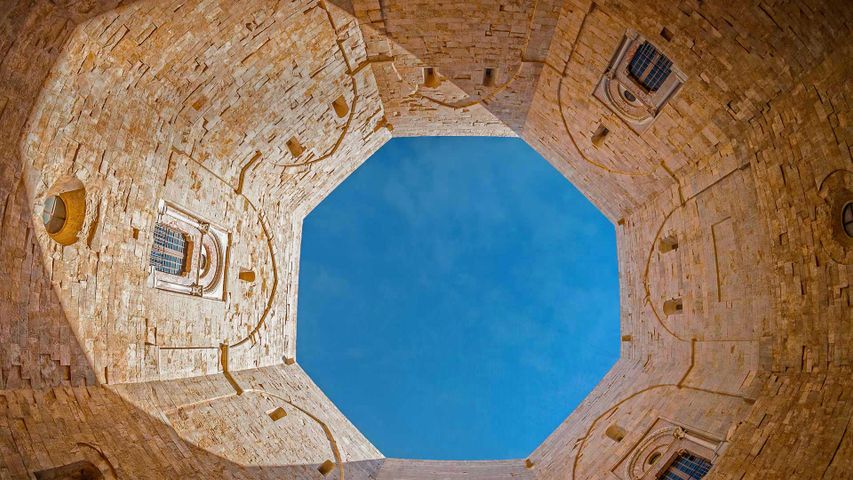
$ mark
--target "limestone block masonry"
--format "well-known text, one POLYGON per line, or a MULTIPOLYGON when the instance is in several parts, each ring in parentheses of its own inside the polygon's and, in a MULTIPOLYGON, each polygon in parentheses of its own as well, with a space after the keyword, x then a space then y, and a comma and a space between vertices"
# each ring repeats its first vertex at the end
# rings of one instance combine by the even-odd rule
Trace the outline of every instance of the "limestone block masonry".
POLYGON ((152 479, 172 478, 637 480, 655 478, 687 452, 711 464, 706 479, 853 479, 853 239, 844 230, 842 213, 852 199, 853 3, 841 0, 754 1, 528 0, 2 0, 0 4, 0 420, 0 479, 65 478, 152 479), (525 459, 482 462, 387 460, 315 386, 297 363, 296 310, 302 219, 392 135, 514 135, 527 141, 610 218, 617 231, 620 281, 621 358, 588 397, 525 459), (594 92, 628 31, 643 37, 657 53, 627 80, 641 82, 670 61, 685 81, 640 134, 594 92), (179 278, 189 266, 201 277, 210 260, 196 234, 164 240, 158 229, 158 206, 166 202, 193 217, 198 233, 214 225, 221 236, 222 298, 203 297, 190 279, 176 292, 151 287, 153 245, 179 278))

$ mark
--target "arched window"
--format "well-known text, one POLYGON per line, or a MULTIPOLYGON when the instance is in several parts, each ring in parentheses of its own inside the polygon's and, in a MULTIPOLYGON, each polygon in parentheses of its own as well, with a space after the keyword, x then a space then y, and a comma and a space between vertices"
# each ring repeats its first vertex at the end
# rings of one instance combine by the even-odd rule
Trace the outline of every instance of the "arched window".
POLYGON ((154 227, 154 238, 149 258, 149 285, 162 290, 220 300, 224 299, 224 279, 229 242, 227 232, 221 227, 203 220, 192 214, 164 201, 160 201, 154 227))
MULTIPOLYGON (((687 78, 660 49, 633 30, 628 30, 616 50, 608 67, 604 72, 593 94, 618 115, 637 133, 643 133, 652 123, 664 107, 680 89, 687 78)), ((671 34, 667 31, 661 34, 666 39, 671 34)))

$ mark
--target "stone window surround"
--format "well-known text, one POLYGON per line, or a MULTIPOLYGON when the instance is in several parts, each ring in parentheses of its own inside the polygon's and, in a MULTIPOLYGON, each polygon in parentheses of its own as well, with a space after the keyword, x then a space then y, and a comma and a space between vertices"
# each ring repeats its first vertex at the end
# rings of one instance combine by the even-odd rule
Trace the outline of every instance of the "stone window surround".
POLYGON ((640 46, 647 42, 661 54, 669 58, 658 46, 633 30, 628 30, 620 43, 594 91, 593 95, 620 117, 634 131, 639 134, 645 131, 651 125, 662 109, 680 90, 687 77, 673 62, 671 71, 666 79, 656 91, 648 91, 628 70, 628 66, 640 46), (631 97, 634 101, 629 101, 626 97, 631 97))
POLYGON ((223 301, 225 290, 225 273, 227 266, 229 243, 229 235, 225 229, 201 219, 200 217, 164 200, 159 200, 158 205, 156 222, 178 230, 185 234, 187 244, 185 266, 186 275, 173 275, 155 270, 153 266, 148 265, 149 277, 149 286, 165 291, 223 301), (206 265, 202 265, 202 254, 207 256, 206 265))

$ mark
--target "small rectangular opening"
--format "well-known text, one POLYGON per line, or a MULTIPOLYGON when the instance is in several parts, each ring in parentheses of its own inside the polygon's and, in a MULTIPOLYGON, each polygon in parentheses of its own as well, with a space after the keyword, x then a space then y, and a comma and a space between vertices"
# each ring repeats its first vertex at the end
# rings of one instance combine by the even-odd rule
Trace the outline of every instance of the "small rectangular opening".
POLYGON ((623 335, 620 339, 624 342, 631 342, 632 340, 632 335, 623 335))
POLYGON ((239 280, 250 283, 254 282, 256 277, 254 270, 241 269, 238 275, 239 280))
POLYGON ((288 415, 287 414, 286 412, 282 407, 278 407, 268 412, 267 412, 269 416, 273 421, 277 421, 283 418, 288 415))
POLYGON ((678 249, 678 243, 677 239, 674 235, 659 239, 659 253, 667 253, 678 249))
POLYGON ((304 151, 304 149, 296 137, 292 137, 291 139, 286 142, 287 147, 292 155, 295 157, 299 157, 304 151))
POLYGON ((494 68, 488 67, 484 69, 483 81, 483 85, 487 87, 493 87, 495 84, 495 72, 494 68))
POLYGON ((591 139, 593 144, 596 148, 600 148, 604 143, 606 138, 609 133, 609 129, 602 125, 600 125, 594 133, 591 139))
POLYGON ((349 107, 344 96, 340 95, 332 104, 333 108, 339 118, 345 117, 349 112, 349 107))
POLYGON ((330 460, 326 460, 318 467, 318 471, 324 476, 328 475, 334 468, 335 466, 334 462, 330 460))
POLYGON ((663 309, 664 314, 668 316, 675 314, 679 314, 683 312, 683 303, 681 298, 674 298, 664 302, 663 309))
POLYGON ((661 37, 665 39, 666 41, 671 42, 673 38, 673 35, 671 31, 669 31, 665 26, 661 31, 660 33, 661 37))
POLYGON ((423 72, 423 85, 430 88, 434 88, 439 86, 440 84, 437 71, 434 67, 424 67, 423 72))

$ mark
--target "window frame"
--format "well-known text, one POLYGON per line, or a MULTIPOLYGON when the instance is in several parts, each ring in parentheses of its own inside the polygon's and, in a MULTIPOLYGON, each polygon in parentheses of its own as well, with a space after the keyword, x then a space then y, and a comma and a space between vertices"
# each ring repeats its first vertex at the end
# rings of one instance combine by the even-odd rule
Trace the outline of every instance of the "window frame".
POLYGON ((153 241, 149 256, 149 266, 153 268, 160 273, 175 276, 183 277, 189 275, 189 267, 191 264, 191 250, 192 242, 187 233, 169 222, 158 220, 154 226, 153 241), (176 261, 180 258, 179 268, 170 268, 164 265, 163 261, 155 262, 155 256, 170 257, 167 261, 176 261), (171 242, 180 240, 181 244, 179 249, 171 242))
POLYGON ((181 271, 175 274, 173 270, 165 271, 156 267, 152 260, 158 249, 169 254, 168 250, 158 245, 156 237, 151 240, 147 267, 149 272, 148 286, 162 291, 221 301, 225 300, 225 282, 230 243, 230 233, 220 226, 209 223, 198 216, 163 200, 159 200, 152 236, 156 236, 157 227, 162 226, 170 230, 182 234, 185 243, 184 262, 181 271), (207 267, 202 269, 202 255, 207 252, 207 267))
POLYGON ((656 92, 662 87, 673 72, 673 61, 648 40, 642 40, 632 49, 630 59, 627 63, 628 76, 632 79, 648 93, 656 92), (639 65, 643 68, 640 69, 634 68, 639 65))
POLYGON ((707 472, 700 477, 695 477, 681 470, 673 470, 673 467, 680 458, 685 455, 689 455, 703 461, 707 462, 709 464, 708 471, 713 467, 713 462, 710 460, 687 449, 683 448, 674 453, 664 465, 657 475, 655 480, 700 480, 706 476, 708 472, 707 472), (671 473, 676 476, 676 479, 668 479, 664 476, 671 473))
POLYGON ((645 457, 649 457, 656 452, 661 454, 660 458, 654 465, 650 466, 638 480, 660 480, 667 470, 677 459, 682 452, 686 452, 698 457, 702 458, 711 463, 712 468, 718 456, 718 452, 721 444, 715 443, 718 441, 710 441, 690 430, 678 429, 681 433, 678 438, 666 447, 661 449, 657 449, 650 451, 640 452, 643 456, 645 462, 645 457))

